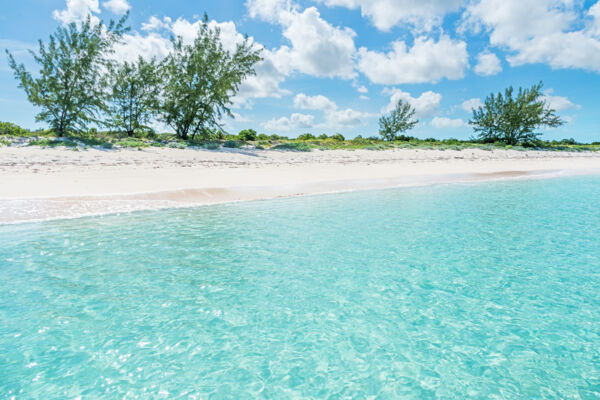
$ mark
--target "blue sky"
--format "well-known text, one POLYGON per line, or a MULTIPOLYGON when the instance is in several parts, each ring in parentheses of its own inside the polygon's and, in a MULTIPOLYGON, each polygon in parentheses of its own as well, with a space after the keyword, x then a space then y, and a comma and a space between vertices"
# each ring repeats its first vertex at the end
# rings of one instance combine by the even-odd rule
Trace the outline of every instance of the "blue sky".
MULTIPOLYGON (((138 55, 163 57, 168 51, 169 37, 175 33, 190 41, 197 28, 198 19, 206 12, 214 25, 220 26, 226 47, 233 46, 246 34, 263 49, 264 62, 257 66, 257 76, 244 83, 235 101, 235 120, 224 121, 230 133, 250 126, 261 132, 295 136, 305 132, 371 136, 377 133, 379 116, 400 98, 412 102, 421 123, 410 133, 418 137, 469 138, 473 131, 466 124, 471 114, 469 110, 491 92, 503 90, 507 85, 528 86, 543 80, 547 99, 567 122, 564 127, 544 132, 547 139, 570 137, 583 141, 600 141, 600 96, 600 1, 562 0, 234 0, 205 1, 169 0, 21 0, 6 3, 0 16, 0 48, 8 48, 18 60, 33 68, 27 49, 34 48, 38 39, 45 39, 61 24, 80 20, 89 14, 98 19, 109 20, 129 10, 131 31, 114 54, 119 59, 130 59, 138 55)), ((8 68, 6 56, 0 56, 0 120, 15 122, 26 127, 38 127, 34 119, 36 111, 27 101, 8 68)))

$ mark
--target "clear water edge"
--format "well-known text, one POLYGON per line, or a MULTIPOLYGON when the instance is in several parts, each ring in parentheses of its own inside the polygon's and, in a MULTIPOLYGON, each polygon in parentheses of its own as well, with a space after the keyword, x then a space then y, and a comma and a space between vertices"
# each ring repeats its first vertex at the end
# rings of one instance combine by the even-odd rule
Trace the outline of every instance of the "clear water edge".
POLYGON ((596 177, 409 188, 218 205, 202 208, 155 211, 0 227, 0 396, 22 398, 120 397, 213 398, 595 398, 600 397, 600 301, 597 294, 600 287, 600 179, 596 177))

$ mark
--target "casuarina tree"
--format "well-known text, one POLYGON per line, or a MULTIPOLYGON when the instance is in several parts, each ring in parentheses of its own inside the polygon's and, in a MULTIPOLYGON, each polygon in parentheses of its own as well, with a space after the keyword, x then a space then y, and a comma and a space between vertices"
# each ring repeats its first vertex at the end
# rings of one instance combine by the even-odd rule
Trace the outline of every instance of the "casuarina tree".
POLYGON ((519 88, 515 96, 512 86, 506 89, 505 93, 491 94, 487 97, 483 105, 473 110, 473 116, 469 123, 473 128, 479 139, 485 142, 502 142, 508 145, 526 144, 534 142, 542 134, 536 131, 542 127, 558 127, 564 123, 544 98, 542 91, 543 84, 541 82, 528 89, 519 88))
POLYGON ((108 121, 106 123, 109 127, 118 129, 125 132, 130 136, 139 131, 148 130, 148 126, 159 105, 161 77, 161 69, 155 60, 147 61, 141 57, 135 62, 125 62, 111 66, 108 77, 109 89, 108 121))
POLYGON ((207 15, 200 26, 196 37, 192 44, 184 44, 181 37, 173 39, 173 50, 165 62, 165 83, 163 88, 160 115, 162 121, 173 128, 178 136, 185 140, 219 127, 219 122, 223 116, 232 116, 230 109, 232 98, 237 92, 241 83, 249 76, 255 74, 254 65, 261 60, 259 47, 247 38, 238 43, 233 51, 224 49, 219 28, 209 26, 207 15))
POLYGON ((415 109, 407 102, 400 99, 396 105, 395 109, 388 115, 384 115, 379 119, 380 131, 380 135, 386 140, 391 141, 396 139, 399 133, 404 132, 413 128, 419 121, 414 119, 415 109))
POLYGON ((89 123, 98 122, 98 115, 105 110, 105 92, 98 78, 109 62, 108 57, 112 51, 113 46, 127 29, 124 27, 127 16, 116 22, 111 21, 108 26, 101 23, 94 23, 89 16, 85 22, 73 23, 59 28, 50 37, 47 44, 40 40, 38 52, 31 51, 35 63, 41 67, 35 77, 7 51, 9 58, 9 65, 19 83, 19 87, 23 88, 30 102, 42 110, 36 115, 36 120, 45 122, 60 136, 73 132, 86 129, 89 123))

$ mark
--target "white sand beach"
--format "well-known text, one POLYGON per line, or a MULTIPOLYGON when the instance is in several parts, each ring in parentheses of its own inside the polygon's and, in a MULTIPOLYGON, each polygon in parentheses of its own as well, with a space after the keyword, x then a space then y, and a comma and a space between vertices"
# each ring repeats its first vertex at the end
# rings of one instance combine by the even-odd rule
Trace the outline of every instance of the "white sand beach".
POLYGON ((336 150, 301 152, 237 149, 208 150, 155 148, 140 150, 104 150, 90 149, 75 151, 70 149, 27 147, 0 147, 0 223, 8 223, 169 207, 192 206, 225 202, 392 187, 502 179, 516 179, 600 173, 600 152, 563 152, 467 149, 463 150, 432 150, 400 149, 380 151, 364 150, 336 150))

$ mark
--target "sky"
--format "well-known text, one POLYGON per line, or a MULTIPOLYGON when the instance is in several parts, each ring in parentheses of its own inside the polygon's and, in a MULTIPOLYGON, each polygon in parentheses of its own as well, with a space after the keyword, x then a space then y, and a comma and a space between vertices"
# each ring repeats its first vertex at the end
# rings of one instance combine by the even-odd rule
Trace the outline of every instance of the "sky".
MULTIPOLYGON (((208 13, 211 25, 220 28, 225 48, 232 49, 246 35, 262 52, 263 60, 256 67, 256 75, 246 80, 233 100, 234 119, 223 120, 227 132, 234 133, 246 128, 293 137, 306 132, 331 134, 339 132, 348 137, 377 135, 379 116, 390 111, 400 98, 414 105, 419 123, 409 134, 423 138, 431 137, 467 139, 474 134, 468 123, 472 108, 478 106, 490 93, 501 91, 510 85, 528 87, 543 80, 545 100, 566 120, 563 127, 543 131, 546 139, 574 138, 580 142, 600 141, 600 0, 236 0, 26 0, 4 1, 0 15, 0 49, 6 48, 33 72, 36 67, 27 51, 36 49, 38 39, 45 40, 61 25, 80 21, 90 15, 96 20, 109 21, 129 12, 128 22, 131 30, 117 47, 114 56, 117 60, 132 60, 139 56, 160 58, 168 54, 171 35, 181 36, 187 43, 193 39, 203 14, 208 13)), ((10 121, 29 128, 46 127, 35 121, 36 108, 29 104, 8 66, 4 51, 0 56, 0 121, 10 121)))

